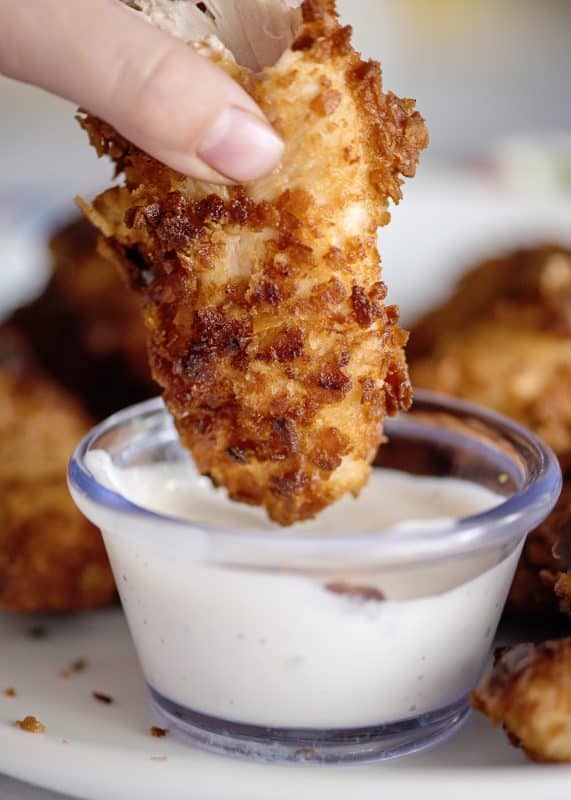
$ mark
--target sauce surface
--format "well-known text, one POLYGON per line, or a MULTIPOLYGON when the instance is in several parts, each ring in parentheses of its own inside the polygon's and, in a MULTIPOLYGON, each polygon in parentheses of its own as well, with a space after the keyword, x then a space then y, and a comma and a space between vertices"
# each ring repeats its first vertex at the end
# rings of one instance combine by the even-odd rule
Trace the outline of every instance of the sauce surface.
POLYGON ((456 479, 420 477, 393 470, 375 469, 368 484, 357 498, 348 495, 322 512, 317 518, 285 529, 269 520, 263 509, 231 501, 224 490, 215 488, 207 477, 200 476, 192 463, 154 464, 123 468, 115 467, 106 453, 95 451, 88 455, 88 465, 99 481, 141 507, 167 515, 213 526, 280 532, 339 534, 350 532, 373 532, 412 522, 439 519, 454 520, 484 512, 502 503, 505 498, 473 483, 456 479))

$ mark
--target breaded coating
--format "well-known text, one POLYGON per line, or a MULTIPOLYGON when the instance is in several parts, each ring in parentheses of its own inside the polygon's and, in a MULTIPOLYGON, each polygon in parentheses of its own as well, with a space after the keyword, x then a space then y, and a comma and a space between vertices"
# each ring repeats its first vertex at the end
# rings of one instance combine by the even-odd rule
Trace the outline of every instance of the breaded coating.
POLYGON ((473 694, 472 703, 475 708, 488 716, 494 725, 502 724, 512 744, 523 749, 531 760, 541 762, 571 762, 571 638, 547 642, 540 645, 522 644, 510 649, 500 656, 491 675, 484 679, 473 694))
POLYGON ((78 611, 107 604, 114 595, 113 579, 100 535, 73 505, 66 484, 66 465, 74 447, 90 426, 90 419, 74 400, 36 367, 27 347, 17 333, 5 326, 0 331, 0 607, 17 612, 59 611, 78 611))
MULTIPOLYGON (((349 491, 357 494, 370 475, 370 464, 382 439, 383 419, 410 405, 411 395, 404 352, 407 335, 398 326, 398 308, 387 304, 376 243, 377 227, 389 222, 388 201, 400 201, 402 176, 412 177, 428 135, 413 102, 382 91, 379 65, 363 61, 350 45, 350 29, 340 26, 333 0, 306 0, 294 41, 274 65, 257 74, 239 66, 209 40, 210 54, 252 94, 287 144, 283 163, 271 176, 249 185, 226 188, 189 179, 155 162, 100 121, 86 115, 82 121, 99 153, 111 155, 127 184, 102 194, 86 212, 106 237, 104 253, 121 264, 142 301, 150 338, 150 363, 182 438, 200 469, 235 500, 265 506, 272 519, 285 525, 311 517, 349 491)), ((181 15, 193 4, 177 3, 181 15)))
MULTIPOLYGON (((571 468, 571 252, 555 245, 517 252, 505 257, 486 262, 462 279, 450 300, 424 318, 412 331, 408 354, 413 385, 453 395, 488 406, 521 422, 549 443, 559 457, 564 471, 571 468)), ((567 480, 560 500, 551 516, 528 538, 508 601, 508 608, 524 614, 543 614, 557 612, 558 604, 552 588, 562 564, 552 552, 559 538, 571 528, 571 485, 567 480)))
POLYGON ((40 366, 64 387, 81 400, 92 415, 100 419, 124 407, 157 394, 159 390, 151 381, 147 359, 146 332, 137 300, 125 288, 124 279, 115 266, 109 263, 97 253, 97 232, 87 221, 80 218, 59 230, 50 242, 54 266, 53 275, 44 293, 29 305, 15 312, 9 323, 29 341, 40 366))

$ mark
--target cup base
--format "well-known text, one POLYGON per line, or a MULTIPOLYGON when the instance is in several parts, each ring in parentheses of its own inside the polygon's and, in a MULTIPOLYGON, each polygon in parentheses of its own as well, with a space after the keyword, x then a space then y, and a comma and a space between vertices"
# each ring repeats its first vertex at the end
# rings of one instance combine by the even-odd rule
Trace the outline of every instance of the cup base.
POLYGON ((398 722, 352 729, 308 729, 274 728, 238 723, 209 716, 186 708, 167 699, 154 689, 150 687, 152 711, 159 725, 167 728, 175 735, 193 745, 221 755, 268 763, 291 763, 311 765, 338 765, 377 762, 406 756, 437 745, 456 732, 465 721, 470 712, 468 695, 452 705, 398 722))

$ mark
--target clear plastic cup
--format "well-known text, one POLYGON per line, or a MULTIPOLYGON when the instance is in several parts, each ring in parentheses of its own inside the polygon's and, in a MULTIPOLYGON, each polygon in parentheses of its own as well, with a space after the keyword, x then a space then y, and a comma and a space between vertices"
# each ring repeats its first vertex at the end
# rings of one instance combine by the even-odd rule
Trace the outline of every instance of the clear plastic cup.
POLYGON ((93 429, 79 445, 70 464, 69 479, 74 500, 86 516, 101 529, 157 720, 192 743, 220 753, 270 761, 341 763, 380 760, 413 752, 442 740, 460 725, 469 711, 469 696, 484 667, 526 535, 549 514, 561 489, 561 473, 553 453, 525 429, 494 413, 454 400, 418 391, 413 411, 386 423, 389 443, 381 447, 375 464, 417 474, 459 478, 491 489, 506 499, 486 513, 453 521, 421 521, 386 530, 326 534, 222 528, 162 515, 139 506, 99 481, 90 467, 94 451, 104 452, 116 467, 188 461, 170 417, 159 399, 124 410, 93 429))

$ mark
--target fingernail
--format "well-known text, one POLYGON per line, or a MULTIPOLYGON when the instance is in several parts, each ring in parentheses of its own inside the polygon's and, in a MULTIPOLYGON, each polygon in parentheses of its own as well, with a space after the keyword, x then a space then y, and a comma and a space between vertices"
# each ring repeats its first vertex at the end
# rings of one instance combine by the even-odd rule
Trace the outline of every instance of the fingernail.
POLYGON ((221 174, 238 182, 253 180, 269 172, 279 161, 283 153, 284 145, 282 141, 267 123, 246 111, 233 107, 224 110, 215 121, 204 137, 197 151, 199 158, 221 174))

